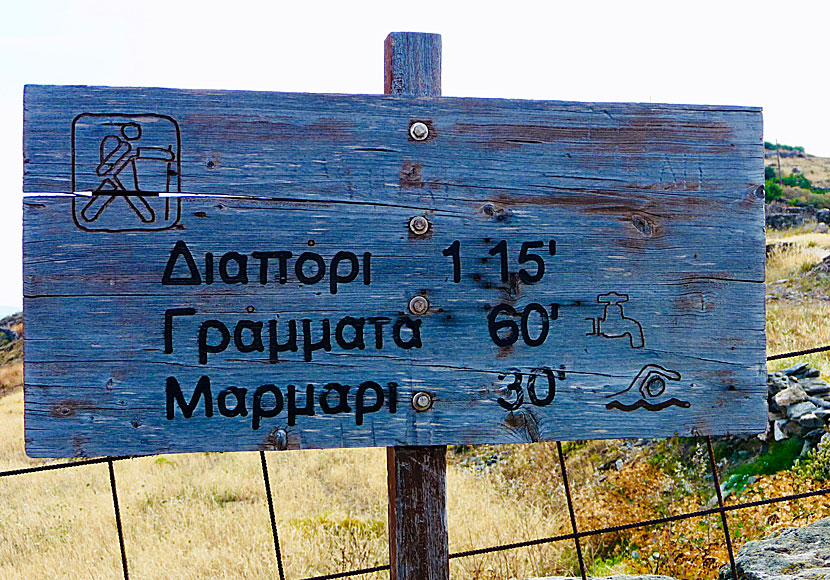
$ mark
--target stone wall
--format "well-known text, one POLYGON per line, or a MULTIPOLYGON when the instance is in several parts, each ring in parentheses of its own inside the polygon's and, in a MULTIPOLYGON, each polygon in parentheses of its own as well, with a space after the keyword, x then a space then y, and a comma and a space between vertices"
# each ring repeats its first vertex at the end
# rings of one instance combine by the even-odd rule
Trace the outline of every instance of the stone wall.
POLYGON ((822 379, 818 370, 805 363, 799 363, 784 370, 769 374, 767 380, 769 409, 767 430, 765 436, 767 441, 778 441, 792 437, 798 437, 804 440, 807 447, 814 447, 822 438, 830 439, 830 435, 824 427, 830 425, 830 383, 822 379))

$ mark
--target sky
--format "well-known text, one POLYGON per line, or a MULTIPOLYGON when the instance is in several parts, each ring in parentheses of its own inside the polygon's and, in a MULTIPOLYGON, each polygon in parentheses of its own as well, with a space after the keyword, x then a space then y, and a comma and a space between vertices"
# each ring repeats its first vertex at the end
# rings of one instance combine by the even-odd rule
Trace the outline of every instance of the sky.
POLYGON ((383 40, 390 31, 440 32, 443 44, 442 83, 444 96, 586 101, 641 102, 763 106, 765 140, 806 147, 808 153, 830 157, 830 74, 827 67, 830 6, 827 2, 639 1, 512 1, 432 2, 353 1, 186 2, 143 0, 137 3, 0 0, 0 191, 0 315, 22 308, 22 93, 24 84, 72 84, 338 93, 383 93, 383 40))

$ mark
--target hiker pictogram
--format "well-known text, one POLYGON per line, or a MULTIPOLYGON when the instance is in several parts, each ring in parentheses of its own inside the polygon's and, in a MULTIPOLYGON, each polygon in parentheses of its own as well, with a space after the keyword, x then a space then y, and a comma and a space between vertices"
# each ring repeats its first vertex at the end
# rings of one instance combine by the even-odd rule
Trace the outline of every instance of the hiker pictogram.
POLYGON ((81 114, 74 120, 72 130, 73 178, 73 191, 89 191, 93 195, 88 201, 76 200, 74 214, 76 224, 83 229, 103 231, 125 231, 149 229, 166 229, 176 224, 179 218, 179 202, 159 195, 180 192, 180 135, 177 123, 172 118, 161 115, 126 115, 90 114, 81 114))

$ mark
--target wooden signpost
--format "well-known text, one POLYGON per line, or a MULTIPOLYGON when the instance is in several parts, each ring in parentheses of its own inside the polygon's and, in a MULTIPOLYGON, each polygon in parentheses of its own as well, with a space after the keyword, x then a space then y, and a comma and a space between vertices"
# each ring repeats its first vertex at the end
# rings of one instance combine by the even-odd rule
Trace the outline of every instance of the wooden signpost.
POLYGON ((25 93, 25 192, 89 193, 25 198, 24 257, 26 336, 26 446, 32 457, 323 447, 421 445, 756 432, 765 425, 762 147, 760 110, 751 108, 638 104, 599 104, 430 97, 435 80, 419 79, 414 96, 360 96, 84 87, 27 86, 25 93))
POLYGON ((392 578, 446 578, 445 445, 550 440, 759 432, 766 424, 764 307, 763 148, 759 108, 440 98, 440 36, 398 33, 386 39, 386 96, 301 94, 66 86, 27 86, 24 101, 24 191, 41 194, 24 199, 24 250, 26 450, 37 457, 373 446, 389 446, 392 578))

